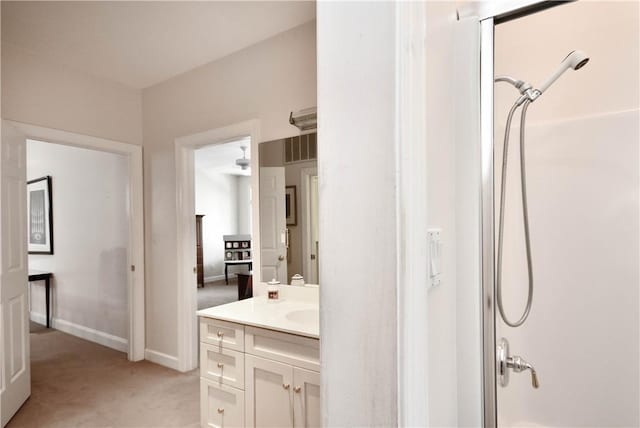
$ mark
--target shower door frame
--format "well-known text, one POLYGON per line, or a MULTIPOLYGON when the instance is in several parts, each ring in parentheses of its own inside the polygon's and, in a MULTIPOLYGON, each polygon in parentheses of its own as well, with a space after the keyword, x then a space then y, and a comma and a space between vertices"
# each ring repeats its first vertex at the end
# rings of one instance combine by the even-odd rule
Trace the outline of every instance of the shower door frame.
POLYGON ((474 11, 463 11, 460 15, 473 16, 477 19, 480 37, 479 49, 480 67, 479 91, 480 137, 479 161, 481 165, 480 188, 480 229, 481 305, 482 333, 482 369, 483 387, 482 396, 483 424, 485 428, 497 428, 497 393, 496 360, 495 262, 494 173, 494 33, 495 25, 530 15, 552 7, 561 5, 570 1, 537 1, 515 0, 502 3, 482 2, 474 11))

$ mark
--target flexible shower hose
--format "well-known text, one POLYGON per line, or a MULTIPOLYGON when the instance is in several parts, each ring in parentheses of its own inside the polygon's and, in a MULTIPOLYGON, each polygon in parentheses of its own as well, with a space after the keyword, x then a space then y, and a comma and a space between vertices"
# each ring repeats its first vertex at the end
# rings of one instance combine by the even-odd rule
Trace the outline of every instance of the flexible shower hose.
POLYGON ((505 132, 502 167, 499 222, 498 242, 496 298, 499 311, 504 322, 511 327, 518 327, 522 325, 528 317, 531 310, 534 286, 530 240, 526 180, 525 157, 525 128, 526 112, 531 101, 527 100, 523 104, 521 115, 520 128, 520 171, 523 217, 527 263, 528 281, 528 295, 525 309, 521 316, 517 321, 513 322, 509 320, 505 313, 502 296, 502 266, 503 252, 504 222, 506 198, 506 189, 509 137, 513 115, 519 106, 517 101, 513 106, 508 115, 505 132))

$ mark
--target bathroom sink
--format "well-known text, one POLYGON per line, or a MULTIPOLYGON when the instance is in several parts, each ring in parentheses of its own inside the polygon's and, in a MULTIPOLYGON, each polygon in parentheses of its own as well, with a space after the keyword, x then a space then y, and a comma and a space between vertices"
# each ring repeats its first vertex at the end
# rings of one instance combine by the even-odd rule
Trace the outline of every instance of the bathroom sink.
POLYGON ((304 324, 315 324, 319 323, 319 313, 317 309, 306 309, 304 310, 297 310, 291 311, 286 314, 287 319, 293 322, 304 324))

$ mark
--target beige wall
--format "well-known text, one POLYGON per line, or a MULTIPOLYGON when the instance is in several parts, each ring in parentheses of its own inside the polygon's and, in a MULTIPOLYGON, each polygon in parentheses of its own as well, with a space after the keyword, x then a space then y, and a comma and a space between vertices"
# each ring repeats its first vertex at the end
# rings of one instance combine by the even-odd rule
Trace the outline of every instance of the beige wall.
POLYGON ((141 91, 71 69, 61 64, 57 64, 22 50, 12 45, 2 44, 2 118, 11 120, 135 144, 142 144, 142 96, 141 91))
POLYGON ((177 337, 176 198, 174 156, 174 139, 251 119, 260 119, 262 140, 267 141, 297 134, 297 129, 288 124, 288 112, 316 105, 316 66, 315 21, 280 34, 270 39, 152 87, 143 90, 143 117, 145 164, 145 199, 147 282, 146 290, 147 314, 147 348, 172 356, 177 356, 177 337))

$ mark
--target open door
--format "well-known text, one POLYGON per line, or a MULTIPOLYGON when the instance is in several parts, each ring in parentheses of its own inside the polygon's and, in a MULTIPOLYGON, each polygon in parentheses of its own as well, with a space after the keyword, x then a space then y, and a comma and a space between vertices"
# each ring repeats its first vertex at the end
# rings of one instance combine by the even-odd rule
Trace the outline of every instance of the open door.
POLYGON ((261 259, 261 280, 265 282, 274 278, 283 283, 288 283, 287 272, 287 252, 288 232, 286 228, 285 181, 285 167, 260 167, 260 225, 261 259))
POLYGON ((0 262, 0 358, 1 365, 0 378, 0 417, 3 428, 30 395, 30 357, 28 299, 28 276, 26 208, 26 138, 15 129, 3 122, 0 144, 0 239, 1 243, 0 262))

